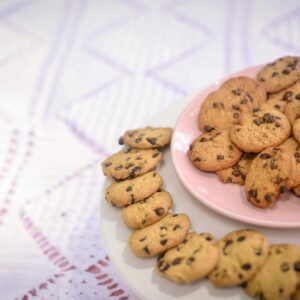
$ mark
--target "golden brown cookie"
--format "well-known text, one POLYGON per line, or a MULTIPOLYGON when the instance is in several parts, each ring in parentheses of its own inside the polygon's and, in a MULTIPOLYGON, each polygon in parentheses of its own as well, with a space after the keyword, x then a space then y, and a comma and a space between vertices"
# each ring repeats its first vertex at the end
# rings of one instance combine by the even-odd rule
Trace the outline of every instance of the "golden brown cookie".
POLYGON ((156 149, 144 149, 146 150, 138 149, 127 149, 118 152, 105 159, 102 163, 103 174, 108 177, 118 180, 123 180, 129 178, 134 178, 138 176, 142 175, 155 168, 162 159, 162 153, 156 149))
POLYGON ((107 201, 109 203, 116 206, 121 207, 138 202, 150 196, 160 189, 162 185, 163 181, 162 177, 156 172, 150 172, 133 179, 129 179, 119 182, 114 182, 106 189, 105 194, 105 198, 107 201))
POLYGON ((209 274, 216 265, 219 257, 218 248, 214 242, 208 240, 203 236, 195 232, 191 232, 185 238, 182 243, 160 255, 158 258, 156 269, 160 275, 168 279, 177 283, 190 283, 200 279, 209 274))
POLYGON ((285 115, 279 111, 275 110, 264 111, 260 110, 259 111, 246 114, 242 115, 241 124, 232 126, 229 135, 230 139, 237 147, 245 152, 253 152, 258 153, 269 147, 279 145, 290 136, 291 130, 291 126, 289 121, 285 115))
POLYGON ((129 239, 129 245, 131 249, 136 256, 145 257, 149 257, 157 255, 181 243, 187 235, 190 228, 190 222, 188 216, 184 214, 167 214, 164 218, 157 222, 144 228, 134 231, 131 235, 129 239))
POLYGON ((300 248, 291 244, 277 244, 270 246, 269 255, 265 263, 257 273, 246 283, 245 288, 246 293, 257 299, 274 300, 281 300, 288 299, 296 289, 300 276, 300 248))
POLYGON ((300 118, 299 118, 295 120, 293 124, 293 135, 296 140, 300 143, 300 118))
POLYGON ((232 232, 227 235, 217 243, 219 250, 219 254, 220 254, 218 263, 216 267, 209 275, 209 280, 217 287, 226 287, 238 285, 247 281, 258 271, 267 259, 269 246, 267 239, 263 234, 255 230, 245 229, 232 232))
POLYGON ((216 171, 224 169, 232 166, 236 164, 241 157, 242 153, 239 149, 230 142, 228 135, 228 130, 220 132, 221 131, 214 131, 210 133, 204 134, 199 137, 192 143, 188 152, 189 157, 194 166, 200 170, 205 171, 216 171))
POLYGON ((146 126, 148 127, 131 130, 126 131, 123 135, 119 140, 120 145, 126 144, 134 148, 143 149, 156 148, 163 147, 169 144, 171 139, 172 133, 172 128, 168 128, 158 127, 146 126))
POLYGON ((263 86, 267 92, 274 93, 282 90, 288 87, 294 83, 299 78, 300 72, 300 58, 296 56, 286 56, 276 60, 273 62, 268 64, 259 71, 257 75, 258 80, 263 86))
POLYGON ((122 213, 122 217, 125 224, 131 228, 137 229, 138 228, 142 228, 152 224, 158 221, 164 217, 169 211, 172 207, 173 203, 172 204, 172 199, 169 193, 163 191, 161 192, 157 192, 148 198, 142 201, 128 206, 123 209, 122 213))

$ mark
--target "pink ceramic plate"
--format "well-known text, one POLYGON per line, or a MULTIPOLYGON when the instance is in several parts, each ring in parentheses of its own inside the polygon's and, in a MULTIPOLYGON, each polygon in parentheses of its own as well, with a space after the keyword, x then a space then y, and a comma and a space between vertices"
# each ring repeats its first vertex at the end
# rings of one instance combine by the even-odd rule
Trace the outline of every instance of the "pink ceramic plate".
POLYGON ((201 134, 197 126, 197 117, 199 110, 201 104, 209 93, 218 88, 228 78, 242 75, 254 78, 257 72, 262 66, 255 66, 229 76, 218 82, 210 86, 196 96, 182 113, 175 127, 171 147, 172 159, 177 173, 181 181, 191 194, 198 200, 212 209, 220 213, 229 217, 244 222, 269 227, 285 228, 300 227, 300 199, 288 192, 282 195, 275 205, 270 209, 257 209, 247 202, 244 187, 236 184, 225 184, 220 182, 215 174, 198 171, 189 160, 186 154, 190 144, 196 137, 201 134))

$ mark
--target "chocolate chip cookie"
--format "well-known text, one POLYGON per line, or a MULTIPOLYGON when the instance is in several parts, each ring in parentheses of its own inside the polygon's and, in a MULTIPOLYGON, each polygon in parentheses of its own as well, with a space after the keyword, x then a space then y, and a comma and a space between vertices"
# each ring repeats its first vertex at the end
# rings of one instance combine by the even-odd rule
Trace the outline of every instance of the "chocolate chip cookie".
POLYGON ((204 134, 199 137, 192 143, 188 152, 189 157, 194 166, 200 170, 205 171, 216 171, 231 167, 237 163, 243 153, 234 145, 230 142, 228 134, 228 129, 224 131, 214 131, 210 133, 204 134))
POLYGON ((157 255, 179 244, 183 241, 187 234, 190 228, 190 222, 188 216, 184 214, 167 214, 164 218, 157 222, 144 228, 134 231, 131 235, 129 239, 129 245, 131 249, 136 256, 143 257, 149 257, 157 255))
POLYGON ((123 135, 119 140, 120 145, 126 144, 134 148, 144 149, 155 148, 163 147, 169 144, 171 139, 172 133, 172 128, 168 128, 158 127, 146 126, 148 127, 138 129, 130 130, 126 131, 123 135))
POLYGON ((238 148, 246 152, 253 152, 258 153, 269 147, 279 145, 290 136, 291 130, 291 126, 289 121, 285 115, 279 111, 275 110, 271 110, 265 111, 260 110, 254 112, 242 115, 241 124, 232 126, 229 135, 231 142, 235 144, 238 148))
POLYGON ((261 232, 244 229, 232 232, 227 235, 217 243, 219 250, 219 254, 220 254, 218 263, 216 267, 209 275, 209 280, 217 287, 225 287, 238 285, 247 281, 259 270, 266 260, 267 258, 269 246, 267 239, 261 232))
POLYGON ((168 214, 169 211, 172 207, 172 199, 169 193, 162 191, 164 192, 157 192, 148 198, 138 203, 125 207, 122 212, 122 217, 125 224, 131 228, 137 229, 138 228, 142 228, 152 224, 158 221, 168 214))
POLYGON ((219 255, 218 248, 215 243, 206 239, 205 237, 195 232, 191 232, 185 238, 182 243, 162 254, 158 257, 156 269, 160 275, 168 279, 177 283, 191 283, 204 277, 210 273, 217 264, 219 255))

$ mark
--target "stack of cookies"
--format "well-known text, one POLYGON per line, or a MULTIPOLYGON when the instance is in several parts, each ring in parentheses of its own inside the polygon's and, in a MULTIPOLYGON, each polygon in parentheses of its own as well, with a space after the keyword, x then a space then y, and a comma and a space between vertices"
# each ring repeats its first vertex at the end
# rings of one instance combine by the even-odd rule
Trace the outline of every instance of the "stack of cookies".
MULTIPOLYGON (((136 256, 144 258, 157 256, 156 271, 163 277, 180 284, 191 283, 206 277, 217 287, 243 286, 247 293, 257 299, 286 299, 292 295, 294 299, 299 299, 300 289, 296 287, 300 285, 300 248, 291 244, 269 245, 267 238, 260 232, 250 229, 242 229, 230 233, 218 241, 211 233, 198 233, 191 230, 190 220, 186 214, 176 214, 171 211, 173 203, 171 196, 168 192, 162 190, 163 178, 154 170, 162 159, 162 152, 157 149, 170 144, 172 129, 164 128, 147 127, 139 129, 126 131, 120 139, 118 143, 127 145, 124 149, 103 161, 102 168, 104 175, 114 180, 106 189, 105 194, 106 201, 113 206, 122 208, 122 217, 125 224, 134 230, 129 238, 129 247, 136 256)), ((238 162, 238 168, 233 169, 246 174, 255 155, 251 153, 244 153, 238 162)), ((225 129, 218 134, 212 130, 209 137, 223 143, 229 139, 225 129)), ((241 151, 236 148, 227 147, 231 151, 228 157, 236 155, 241 151)), ((290 138, 285 144, 286 148, 295 147, 294 142, 290 138)), ((240 180, 244 180, 243 176, 239 176, 240 180)), ((222 154, 227 157, 227 153, 222 154)))
POLYGON ((260 208, 265 208, 273 206, 280 193, 291 189, 296 195, 300 196, 300 65, 300 57, 285 56, 267 65, 260 70, 257 75, 257 80, 246 77, 240 77, 232 78, 223 83, 218 90, 209 94, 201 106, 198 119, 198 124, 202 134, 193 141, 188 152, 188 156, 195 167, 202 171, 215 172, 220 180, 225 183, 235 183, 244 185, 248 201, 253 205, 260 208))

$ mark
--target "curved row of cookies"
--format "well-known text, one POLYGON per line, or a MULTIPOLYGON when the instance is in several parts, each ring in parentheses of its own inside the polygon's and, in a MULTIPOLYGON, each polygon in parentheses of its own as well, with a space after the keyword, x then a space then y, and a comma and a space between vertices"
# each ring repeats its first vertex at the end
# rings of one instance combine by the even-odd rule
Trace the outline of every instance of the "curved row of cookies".
MULTIPOLYGON (((162 190, 163 178, 153 170, 162 158, 162 153, 159 160, 151 161, 151 170, 141 167, 140 172, 125 171, 120 175, 120 165, 125 166, 130 161, 133 169, 138 166, 140 160, 149 160, 149 153, 140 148, 141 150, 122 151, 108 158, 102 163, 103 173, 112 178, 123 177, 122 181, 114 182, 106 189, 105 198, 111 205, 122 208, 122 216, 125 224, 134 230, 129 239, 129 245, 134 254, 144 258, 158 255, 156 269, 161 276, 179 284, 190 283, 206 277, 217 287, 226 287, 242 285, 250 296, 260 299, 286 299, 293 294, 295 300, 300 293, 296 286, 300 284, 300 248, 294 245, 288 244, 269 245, 265 236, 256 230, 244 229, 232 232, 218 241, 209 233, 197 233, 191 230, 190 220, 186 214, 171 214, 172 202, 170 194, 162 190), (135 159, 141 155, 142 159, 135 159)), ((246 162, 240 165, 239 170, 247 169, 247 163, 254 156, 244 154, 242 159, 246 162)), ((139 129, 138 132, 142 132, 147 129, 139 129)), ((151 157, 158 152, 151 152, 151 157)), ((122 143, 127 140, 122 138, 122 143)))
POLYGON ((241 185, 245 184, 245 188, 248 201, 255 206, 261 208, 272 207, 281 192, 290 189, 298 196, 300 195, 300 64, 300 58, 287 56, 266 65, 257 75, 257 80, 246 77, 231 78, 222 84, 218 90, 209 94, 201 106, 198 121, 199 128, 203 133, 193 141, 188 152, 188 156, 195 167, 201 171, 216 172, 220 180, 225 183, 237 183, 241 185))

